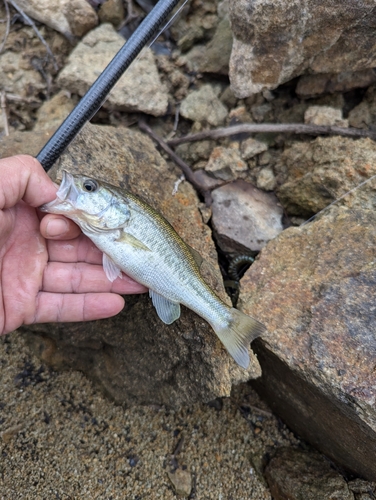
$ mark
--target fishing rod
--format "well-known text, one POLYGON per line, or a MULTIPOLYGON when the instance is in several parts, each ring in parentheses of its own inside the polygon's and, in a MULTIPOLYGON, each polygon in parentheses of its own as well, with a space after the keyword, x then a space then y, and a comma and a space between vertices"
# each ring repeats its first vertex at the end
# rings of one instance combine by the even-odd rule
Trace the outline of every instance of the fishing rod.
POLYGON ((139 26, 122 47, 72 111, 38 154, 37 158, 46 172, 47 172, 83 127, 95 114, 100 108, 111 90, 126 70, 139 54, 143 48, 152 38, 160 27, 166 20, 168 16, 180 0, 160 0, 145 18, 139 26))

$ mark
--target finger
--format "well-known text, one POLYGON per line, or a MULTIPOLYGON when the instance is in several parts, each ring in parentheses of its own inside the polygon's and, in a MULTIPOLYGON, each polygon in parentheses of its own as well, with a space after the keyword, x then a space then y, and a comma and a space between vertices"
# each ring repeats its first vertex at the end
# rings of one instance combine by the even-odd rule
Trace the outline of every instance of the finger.
POLYGON ((47 246, 50 261, 72 263, 79 261, 80 262, 85 262, 95 264, 101 264, 102 262, 103 254, 94 244, 91 240, 81 233, 77 238, 70 240, 47 240, 47 246))
POLYGON ((81 234, 81 230, 74 222, 67 218, 63 216, 52 214, 48 214, 42 218, 40 225, 40 231, 43 237, 47 239, 59 239, 69 240, 73 239, 77 237, 81 234))
POLYGON ((96 320, 113 316, 119 313, 124 306, 124 300, 120 295, 108 293, 67 294, 60 294, 44 292, 40 292, 36 311, 33 317, 25 320, 25 324, 57 322, 75 322, 96 320))
POLYGON ((35 158, 25 155, 20 155, 0 160, 0 209, 9 208, 13 206, 22 199, 28 204, 35 207, 54 199, 56 194, 57 189, 40 164, 35 158))
POLYGON ((50 262, 46 267, 43 278, 43 292, 68 293, 107 292, 122 294, 137 294, 146 292, 147 288, 125 275, 121 278, 117 278, 114 282, 110 282, 106 276, 102 266, 83 263, 64 263, 50 262))

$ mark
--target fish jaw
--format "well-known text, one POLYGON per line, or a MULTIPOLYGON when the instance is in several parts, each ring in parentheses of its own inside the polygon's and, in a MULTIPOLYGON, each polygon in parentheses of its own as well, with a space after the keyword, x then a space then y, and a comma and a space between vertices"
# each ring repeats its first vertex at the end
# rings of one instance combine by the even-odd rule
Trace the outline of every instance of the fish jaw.
POLYGON ((73 214, 75 210, 74 205, 78 198, 79 192, 74 182, 73 176, 67 171, 63 170, 62 179, 58 191, 57 191, 55 200, 53 200, 39 207, 40 210, 44 212, 60 214, 73 214))

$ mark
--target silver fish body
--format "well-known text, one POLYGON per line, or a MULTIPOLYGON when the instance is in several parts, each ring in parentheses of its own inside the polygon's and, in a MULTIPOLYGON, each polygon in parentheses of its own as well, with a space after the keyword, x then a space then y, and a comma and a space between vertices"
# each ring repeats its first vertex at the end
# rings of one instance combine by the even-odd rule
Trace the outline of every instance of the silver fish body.
POLYGON ((200 274, 198 254, 185 243, 166 220, 152 208, 129 192, 84 176, 74 176, 64 171, 62 180, 56 199, 40 208, 46 212, 63 214, 77 223, 83 231, 103 253, 103 266, 107 276, 112 281, 123 272, 148 288, 154 305, 161 320, 169 324, 180 317, 180 303, 189 308, 206 320, 212 327, 229 352, 240 366, 246 368, 249 363, 248 349, 250 342, 265 330, 262 324, 237 310, 226 305, 205 282, 200 274))

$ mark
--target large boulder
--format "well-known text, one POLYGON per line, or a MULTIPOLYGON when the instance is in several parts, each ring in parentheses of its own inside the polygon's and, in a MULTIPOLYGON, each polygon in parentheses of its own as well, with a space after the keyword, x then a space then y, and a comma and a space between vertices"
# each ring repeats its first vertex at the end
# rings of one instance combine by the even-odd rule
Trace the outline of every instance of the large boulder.
MULTIPOLYGON (((213 331, 206 322, 189 310, 183 308, 181 318, 168 327, 160 321, 147 295, 139 296, 127 296, 125 308, 118 316, 105 320, 82 323, 60 324, 43 324, 24 328, 30 343, 45 362, 56 369, 72 368, 82 370, 110 396, 120 403, 148 403, 165 404, 171 407, 196 401, 208 401, 220 396, 229 396, 232 384, 261 375, 256 357, 251 353, 251 365, 247 371, 239 368, 225 350, 213 331)), ((176 182, 181 174, 177 169, 166 164, 150 140, 142 134, 123 128, 93 126, 88 124, 50 172, 54 179, 59 178, 62 167, 72 172, 89 175, 128 189, 142 198, 166 216, 185 241, 200 252, 206 261, 202 267, 204 277, 224 300, 228 302, 218 268, 217 256, 210 229, 202 221, 195 192, 188 183, 181 184, 176 195, 172 194, 176 182)), ((14 154, 23 150, 22 142, 18 142, 19 150, 7 148, 7 152, 14 154)))
POLYGON ((325 2, 321 0, 307 0, 303 3, 299 0, 233 0, 230 4, 230 16, 234 38, 230 66, 230 76, 233 88, 238 97, 243 98, 266 89, 271 89, 304 73, 335 73, 364 70, 376 66, 376 34, 374 27, 376 20, 376 8, 374 0, 329 0, 325 2))
POLYGON ((270 333, 253 343, 263 371, 262 378, 254 384, 273 409, 298 434, 346 469, 372 481, 376 481, 376 388, 375 384, 376 328, 375 290, 376 284, 376 216, 374 210, 339 208, 333 207, 331 212, 316 221, 299 228, 288 228, 264 248, 259 258, 242 279, 241 308, 253 314, 265 324, 270 333))

